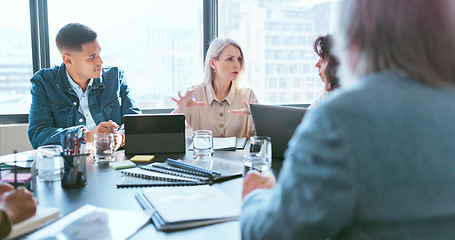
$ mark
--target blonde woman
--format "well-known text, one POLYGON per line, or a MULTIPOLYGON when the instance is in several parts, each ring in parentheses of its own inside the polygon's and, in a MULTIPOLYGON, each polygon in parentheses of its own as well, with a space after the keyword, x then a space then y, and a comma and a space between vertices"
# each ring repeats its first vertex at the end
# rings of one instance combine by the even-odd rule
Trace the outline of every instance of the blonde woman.
POLYGON ((187 124, 194 130, 211 130, 214 137, 248 137, 255 134, 253 123, 249 111, 249 103, 253 102, 257 102, 255 95, 251 89, 239 87, 240 76, 244 68, 244 58, 240 45, 233 40, 228 38, 217 38, 211 43, 206 56, 204 71, 204 82, 198 85, 192 87, 183 95, 179 92, 179 99, 171 98, 178 104, 173 113, 181 113, 185 114, 187 124))

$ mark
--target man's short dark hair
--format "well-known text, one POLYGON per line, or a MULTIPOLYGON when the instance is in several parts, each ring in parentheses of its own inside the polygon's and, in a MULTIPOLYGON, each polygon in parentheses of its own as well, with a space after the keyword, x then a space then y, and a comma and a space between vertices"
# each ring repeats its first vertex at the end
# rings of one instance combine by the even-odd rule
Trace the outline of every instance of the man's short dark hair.
POLYGON ((60 51, 65 50, 71 50, 82 51, 82 44, 90 42, 95 41, 97 37, 97 33, 90 28, 82 24, 78 23, 70 23, 65 26, 58 31, 56 38, 56 43, 57 47, 60 51))

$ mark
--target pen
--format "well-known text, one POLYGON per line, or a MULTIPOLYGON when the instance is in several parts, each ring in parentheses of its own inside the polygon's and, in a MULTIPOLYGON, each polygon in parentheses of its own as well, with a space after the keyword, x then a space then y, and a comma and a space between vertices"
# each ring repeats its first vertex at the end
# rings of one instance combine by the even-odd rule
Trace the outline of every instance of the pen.
POLYGON ((14 152, 15 157, 13 170, 14 172, 14 187, 16 190, 17 186, 17 152, 15 149, 14 152))

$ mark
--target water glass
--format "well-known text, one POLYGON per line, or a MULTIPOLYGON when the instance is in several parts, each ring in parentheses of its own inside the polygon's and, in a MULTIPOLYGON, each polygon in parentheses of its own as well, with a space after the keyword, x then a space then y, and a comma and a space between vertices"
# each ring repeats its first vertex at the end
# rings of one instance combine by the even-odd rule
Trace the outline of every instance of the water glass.
POLYGON ((93 145, 94 159, 95 163, 108 162, 114 161, 115 159, 115 147, 114 134, 110 133, 97 133, 95 134, 94 135, 93 145))
POLYGON ((272 153, 271 142, 270 137, 264 136, 254 136, 250 137, 249 148, 248 147, 249 152, 244 155, 244 175, 249 171, 254 169, 261 172, 270 170, 272 163, 272 153))
POLYGON ((246 153, 244 156, 243 166, 244 164, 243 173, 243 178, 249 171, 254 170, 261 172, 269 171, 271 168, 271 161, 270 161, 262 156, 252 153, 246 153))
POLYGON ((61 156, 62 150, 61 145, 45 145, 39 147, 36 162, 36 167, 39 179, 42 181, 57 181, 61 179, 63 167, 63 160, 61 156))
POLYGON ((204 158, 213 156, 214 149, 213 148, 213 140, 212 131, 210 130, 198 130, 194 132, 193 131, 193 136, 192 140, 193 144, 193 158, 196 159, 202 159, 204 158))

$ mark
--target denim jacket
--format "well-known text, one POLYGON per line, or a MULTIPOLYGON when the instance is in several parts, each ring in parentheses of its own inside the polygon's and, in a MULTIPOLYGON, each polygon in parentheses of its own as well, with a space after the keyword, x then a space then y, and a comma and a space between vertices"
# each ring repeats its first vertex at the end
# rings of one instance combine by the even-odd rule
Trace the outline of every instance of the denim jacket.
MULTIPOLYGON (((32 100, 29 118, 28 136, 34 149, 42 145, 55 144, 60 145, 60 134, 69 134, 73 135, 86 125, 86 117, 78 111, 79 105, 79 100, 76 94, 69 84, 66 72, 66 66, 63 64, 49 69, 43 69, 39 71, 31 78, 32 88, 31 87, 32 100)), ((123 70, 113 67, 111 68, 103 68, 102 81, 98 78, 94 80, 93 84, 88 96, 88 101, 90 112, 96 124, 110 120, 115 122, 123 128, 123 116, 126 114, 137 114, 141 112, 136 101, 133 99, 131 91, 127 84, 123 74, 123 70)))

